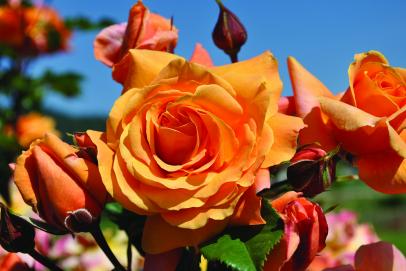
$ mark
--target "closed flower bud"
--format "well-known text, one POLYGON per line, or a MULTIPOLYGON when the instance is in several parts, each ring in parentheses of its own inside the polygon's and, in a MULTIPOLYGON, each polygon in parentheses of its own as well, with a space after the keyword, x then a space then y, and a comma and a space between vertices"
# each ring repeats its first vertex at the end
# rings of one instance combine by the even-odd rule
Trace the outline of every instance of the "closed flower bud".
POLYGON ((302 194, 307 197, 312 197, 326 190, 331 184, 335 177, 335 163, 331 156, 321 149, 316 147, 306 147, 297 152, 295 156, 291 160, 292 164, 287 168, 287 177, 288 181, 295 191, 304 193, 302 194))
POLYGON ((43 139, 35 141, 28 150, 18 157, 14 174, 14 180, 25 202, 33 207, 46 222, 62 230, 66 230, 65 221, 67 217, 75 211, 81 209, 86 209, 94 217, 98 217, 102 210, 107 197, 107 192, 102 182, 97 166, 93 160, 81 155, 78 149, 65 143, 53 134, 47 134, 43 139))
POLYGON ((231 58, 233 63, 237 61, 237 54, 242 46, 244 45, 247 39, 247 33, 245 28, 236 15, 224 6, 221 1, 217 0, 220 10, 218 20, 213 31, 212 36, 214 42, 217 47, 225 51, 231 58))
POLYGON ((288 270, 301 271, 306 270, 307 266, 312 262, 315 257, 325 246, 325 241, 327 237, 328 227, 323 211, 320 206, 300 196, 300 194, 291 191, 271 202, 272 206, 278 213, 284 221, 284 235, 280 241, 269 254, 265 263, 263 271, 284 271, 288 270))
POLYGON ((10 252, 29 252, 34 248, 35 244, 34 240, 35 232, 33 226, 29 223, 23 219, 9 212, 7 207, 0 203, 0 245, 6 250, 10 252))

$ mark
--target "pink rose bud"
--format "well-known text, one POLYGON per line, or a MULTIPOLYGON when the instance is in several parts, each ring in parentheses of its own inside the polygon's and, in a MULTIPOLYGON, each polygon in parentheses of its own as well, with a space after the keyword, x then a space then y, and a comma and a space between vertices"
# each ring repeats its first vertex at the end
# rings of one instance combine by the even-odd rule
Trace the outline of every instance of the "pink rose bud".
POLYGON ((245 28, 236 15, 224 6, 220 0, 217 0, 220 10, 218 20, 212 33, 212 37, 215 44, 218 48, 222 49, 225 53, 229 55, 233 62, 237 62, 237 54, 245 43, 247 39, 247 33, 245 28))
POLYGON ((6 250, 10 252, 28 252, 33 249, 34 249, 35 243, 34 241, 35 233, 33 226, 29 223, 23 219, 11 213, 6 206, 0 203, 0 245, 6 250))
POLYGON ((305 147, 296 153, 296 154, 291 160, 292 164, 287 168, 287 177, 288 181, 292 186, 294 191, 302 192, 305 197, 312 197, 326 190, 331 184, 335 177, 335 161, 323 150, 316 147, 305 147))

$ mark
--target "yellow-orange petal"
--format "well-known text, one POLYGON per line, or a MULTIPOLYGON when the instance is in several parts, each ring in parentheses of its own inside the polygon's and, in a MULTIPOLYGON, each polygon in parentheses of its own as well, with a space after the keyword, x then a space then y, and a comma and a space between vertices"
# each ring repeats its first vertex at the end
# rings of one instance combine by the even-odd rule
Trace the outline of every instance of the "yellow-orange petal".
POLYGON ((211 67, 214 66, 211 58, 209 53, 208 52, 200 43, 196 43, 193 54, 192 55, 189 62, 196 63, 203 65, 207 67, 211 67))
POLYGON ((141 88, 150 84, 165 66, 173 60, 177 59, 181 59, 180 57, 169 53, 156 51, 132 49, 113 67, 113 78, 119 83, 123 84, 124 92, 131 88, 141 88))
POLYGON ((312 144, 316 143, 320 145, 323 150, 329 151, 337 147, 337 142, 334 138, 332 128, 325 114, 321 111, 320 107, 314 107, 312 111, 308 113, 304 119, 304 123, 308 126, 304 128, 300 131, 299 140, 299 144, 302 145, 312 144))
POLYGON ((297 115, 303 118, 312 111, 314 107, 319 107, 318 97, 325 97, 334 98, 334 95, 319 80, 307 70, 293 57, 289 57, 287 61, 289 73, 293 89, 296 107, 296 111, 297 115))
POLYGON ((347 103, 354 106, 357 106, 357 100, 356 96, 354 92, 354 84, 356 77, 360 70, 362 65, 363 65, 369 62, 375 62, 384 64, 388 64, 388 62, 384 56, 380 53, 376 51, 370 51, 365 53, 357 54, 354 57, 354 61, 349 67, 348 72, 349 80, 349 84, 350 88, 346 92, 343 97, 342 100, 347 103))
POLYGON ((298 135, 300 130, 305 127, 302 119, 297 117, 290 116, 278 113, 268 119, 267 123, 272 129, 274 141, 270 151, 267 155, 261 167, 266 168, 271 166, 276 165, 282 162, 290 160, 296 152, 297 142, 298 135))
POLYGON ((325 98, 320 98, 320 103, 323 111, 331 120, 335 126, 334 133, 336 138, 343 146, 347 150, 355 154, 368 153, 372 153, 391 149, 398 153, 401 157, 406 157, 406 144, 400 136, 390 125, 388 119, 384 118, 379 118, 365 112, 357 108, 339 101, 337 101, 325 98))
POLYGON ((226 226, 228 222, 227 219, 219 221, 211 220, 203 227, 198 229, 185 229, 173 226, 169 224, 158 215, 149 216, 144 226, 142 241, 142 246, 145 252, 152 254, 157 254, 177 248, 188 246, 196 246, 221 232, 226 226))
POLYGON ((256 186, 251 186, 244 194, 240 199, 230 220, 230 225, 261 225, 267 222, 262 218, 261 213, 261 202, 262 198, 256 195, 256 186))
POLYGON ((107 145, 106 140, 106 134, 101 132, 89 130, 85 133, 87 133, 92 141, 97 147, 97 156, 99 171, 102 178, 103 183, 108 193, 115 199, 119 202, 126 208, 135 212, 139 214, 151 214, 143 210, 137 206, 125 196, 118 185, 116 175, 112 170, 113 166, 115 152, 107 145))
POLYGON ((25 202, 32 207, 35 212, 39 211, 38 210, 38 200, 36 195, 34 186, 33 181, 36 177, 35 161, 32 155, 32 149, 34 144, 30 149, 24 152, 17 158, 16 163, 15 169, 13 174, 13 178, 21 194, 24 201, 25 202))
POLYGON ((282 83, 279 76, 277 61, 271 53, 267 51, 256 57, 250 59, 227 65, 214 67, 209 70, 225 79, 226 81, 230 83, 237 93, 237 95, 242 97, 244 100, 248 101, 252 100, 255 96, 258 96, 258 92, 265 87, 269 94, 266 102, 270 105, 268 109, 269 113, 272 115, 278 111, 278 103, 282 89, 282 83))
POLYGON ((397 194, 406 193, 406 159, 390 151, 387 152, 382 152, 371 154, 365 154, 357 157, 356 164, 359 170, 359 177, 370 187, 380 192, 390 194, 397 194))

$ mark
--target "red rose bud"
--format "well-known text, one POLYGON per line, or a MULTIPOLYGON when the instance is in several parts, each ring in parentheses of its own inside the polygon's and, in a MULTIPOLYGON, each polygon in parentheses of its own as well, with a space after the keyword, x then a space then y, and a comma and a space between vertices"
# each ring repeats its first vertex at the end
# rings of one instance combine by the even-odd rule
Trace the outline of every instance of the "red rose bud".
POLYGON ((335 178, 335 161, 331 158, 335 155, 330 155, 320 148, 314 147, 306 147, 297 152, 295 156, 291 160, 292 164, 287 168, 287 177, 288 181, 295 191, 304 193, 302 194, 307 197, 312 197, 326 190, 335 178))
POLYGON ((297 193, 291 191, 270 202, 272 206, 278 213, 284 222, 284 235, 280 241, 268 255, 263 270, 266 271, 284 271, 288 270, 301 271, 305 270, 319 252, 325 247, 325 243, 328 231, 328 227, 326 219, 322 209, 316 204, 302 197, 297 193))
POLYGON ((295 163, 299 161, 306 160, 311 160, 316 161, 314 160, 319 160, 328 154, 323 150, 323 149, 315 147, 306 147, 297 152, 291 160, 291 163, 295 163))
POLYGON ((10 252, 21 252, 26 253, 34 249, 35 244, 34 239, 35 235, 35 231, 33 227, 30 223, 19 217, 11 213, 6 206, 1 203, 0 204, 0 245, 6 250, 10 252))
POLYGON ((220 10, 218 20, 212 33, 212 37, 214 42, 217 47, 221 49, 230 56, 233 63, 238 61, 237 55, 241 47, 243 46, 247 39, 247 33, 245 28, 236 15, 226 8, 220 0, 216 0, 219 6, 220 10))

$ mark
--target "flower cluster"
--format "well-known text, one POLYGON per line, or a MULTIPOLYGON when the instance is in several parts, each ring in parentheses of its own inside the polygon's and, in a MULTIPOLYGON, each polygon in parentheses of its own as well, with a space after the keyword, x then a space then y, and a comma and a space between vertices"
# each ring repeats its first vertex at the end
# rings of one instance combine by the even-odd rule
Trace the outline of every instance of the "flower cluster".
POLYGON ((19 54, 33 56, 44 53, 51 53, 68 49, 68 42, 71 34, 58 14, 54 9, 46 6, 35 6, 27 5, 14 1, 10 1, 0 7, 0 44, 10 47, 19 54))
MULTIPOLYGON (((382 243, 360 248, 350 262, 340 262, 338 258, 349 252, 348 245, 354 237, 354 221, 346 219, 346 215, 326 217, 321 206, 309 199, 327 190, 336 179, 335 163, 345 159, 358 168, 360 178, 371 187, 381 192, 391 194, 406 192, 405 158, 406 154, 405 133, 406 73, 404 69, 390 67, 382 54, 374 51, 357 55, 349 70, 350 86, 346 92, 335 95, 293 58, 289 58, 288 65, 294 92, 294 97, 281 97, 282 85, 275 56, 267 52, 247 60, 238 61, 237 54, 247 37, 246 30, 238 18, 219 1, 220 17, 213 33, 214 42, 229 54, 233 63, 221 66, 214 65, 207 51, 198 43, 190 60, 173 54, 179 33, 172 21, 150 12, 140 0, 130 10, 128 22, 107 27, 98 34, 94 43, 94 56, 112 69, 112 78, 123 86, 121 95, 115 102, 106 121, 106 129, 102 131, 87 130, 73 135, 74 143, 70 146, 51 132, 36 140, 15 161, 13 178, 24 200, 45 222, 17 219, 34 234, 33 226, 54 234, 89 232, 117 270, 126 270, 108 246, 100 229, 100 221, 107 217, 126 233, 129 241, 128 259, 131 266, 131 245, 135 246, 145 258, 144 270, 187 270, 189 266, 220 270, 226 266, 242 270, 307 270, 309 264, 315 266, 321 258, 316 256, 327 246, 327 253, 335 254, 333 247, 337 248, 335 265, 354 263, 356 270, 366 270, 365 255, 371 252, 377 255, 392 250, 400 267, 406 260, 394 247, 382 243), (277 175, 286 169, 286 180, 276 180, 277 175), (341 227, 347 235, 341 235, 341 227)), ((48 267, 60 270, 53 263, 38 257, 38 246, 25 251, 48 267)), ((6 222, 21 236, 34 243, 32 235, 28 235, 10 220, 6 222)), ((0 260, 1 265, 21 263, 13 253, 0 260)), ((33 139, 29 131, 26 137, 20 137, 24 146, 33 139)), ((12 240, 14 235, 5 235, 4 240, 12 240)), ((9 41, 17 44, 18 38, 12 37, 9 41)), ((10 6, 3 9, 18 9, 10 6)))

